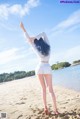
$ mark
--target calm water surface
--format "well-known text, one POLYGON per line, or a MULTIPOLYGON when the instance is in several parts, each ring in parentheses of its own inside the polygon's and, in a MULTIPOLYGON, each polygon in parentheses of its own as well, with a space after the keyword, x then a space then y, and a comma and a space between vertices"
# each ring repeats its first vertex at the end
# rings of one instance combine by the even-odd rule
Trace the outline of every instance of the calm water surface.
POLYGON ((77 66, 72 66, 67 68, 56 70, 54 71, 53 69, 53 82, 55 85, 59 85, 69 88, 79 91, 80 91, 80 65, 75 65, 77 66))

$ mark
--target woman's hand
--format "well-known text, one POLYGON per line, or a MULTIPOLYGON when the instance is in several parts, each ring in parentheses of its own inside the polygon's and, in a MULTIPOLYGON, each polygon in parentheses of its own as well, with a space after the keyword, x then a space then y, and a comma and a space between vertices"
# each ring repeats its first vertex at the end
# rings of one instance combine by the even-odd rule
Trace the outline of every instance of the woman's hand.
POLYGON ((22 22, 20 22, 20 26, 23 31, 26 32, 26 31, 22 22))
POLYGON ((22 22, 20 22, 20 27, 23 28, 24 28, 24 26, 22 22))

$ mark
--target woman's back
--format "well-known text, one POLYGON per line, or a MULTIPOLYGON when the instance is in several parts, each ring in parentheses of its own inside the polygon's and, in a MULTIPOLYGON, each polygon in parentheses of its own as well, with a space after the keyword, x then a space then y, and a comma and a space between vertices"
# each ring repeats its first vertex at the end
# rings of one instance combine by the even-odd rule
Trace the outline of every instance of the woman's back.
POLYGON ((49 61, 50 55, 50 45, 47 37, 45 33, 44 32, 42 33, 37 36, 36 37, 34 40, 35 41, 31 43, 32 46, 34 50, 42 62, 43 61, 49 61))

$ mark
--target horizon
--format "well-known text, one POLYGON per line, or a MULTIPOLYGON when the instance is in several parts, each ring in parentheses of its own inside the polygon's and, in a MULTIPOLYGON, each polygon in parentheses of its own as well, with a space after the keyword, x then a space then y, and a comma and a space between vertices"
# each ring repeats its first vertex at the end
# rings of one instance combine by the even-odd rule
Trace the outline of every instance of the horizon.
POLYGON ((45 31, 47 35, 51 45, 51 52, 50 65, 54 64, 57 62, 64 62, 66 61, 71 63, 72 62, 80 59, 80 12, 80 4, 75 4, 77 3, 71 4, 67 3, 60 3, 60 0, 58 1, 38 0, 25 0, 23 1, 17 0, 12 1, 8 0, 6 3, 6 0, 2 0, 4 1, 0 1, 0 74, 2 74, 4 72, 8 73, 20 70, 21 71, 25 71, 27 72, 35 69, 36 68, 36 64, 38 64, 37 56, 36 55, 33 51, 31 47, 27 44, 22 31, 19 25, 21 20, 24 24, 24 25, 28 32, 31 36, 35 36, 41 32, 45 31))
MULTIPOLYGON (((0 75, 5 74, 7 73, 10 74, 10 73, 21 72, 25 71, 27 74, 28 72, 35 71, 35 69, 29 71, 26 71, 26 70, 17 70, 13 72, 3 72, 3 73, 0 73, 0 75)), ((72 63, 68 62, 68 63, 70 63, 70 66, 67 67, 63 67, 63 68, 67 68, 71 66, 76 66, 74 64, 77 64, 77 63, 73 63, 74 61, 72 63)), ((62 63, 62 62, 56 62, 55 64, 62 63)), ((54 65, 53 63, 51 66, 54 65)), ((78 61, 78 60, 75 60, 75 61, 78 61)), ((66 62, 67 62, 67 61, 66 62)), ((55 70, 55 69, 54 70, 55 70)), ((58 70, 58 69, 57 69, 58 70)))

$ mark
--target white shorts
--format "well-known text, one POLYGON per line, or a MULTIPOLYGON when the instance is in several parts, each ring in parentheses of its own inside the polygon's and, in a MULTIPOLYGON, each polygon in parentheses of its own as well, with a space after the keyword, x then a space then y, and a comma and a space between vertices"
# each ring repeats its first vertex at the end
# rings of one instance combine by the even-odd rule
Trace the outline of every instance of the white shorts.
POLYGON ((38 63, 40 64, 36 67, 35 72, 37 74, 52 74, 52 70, 50 64, 49 63, 45 63, 41 62, 42 63, 38 63))

